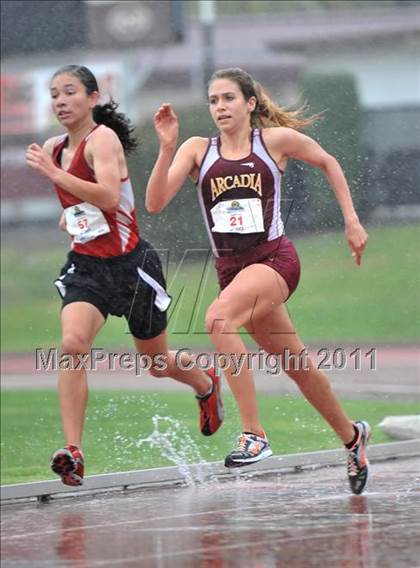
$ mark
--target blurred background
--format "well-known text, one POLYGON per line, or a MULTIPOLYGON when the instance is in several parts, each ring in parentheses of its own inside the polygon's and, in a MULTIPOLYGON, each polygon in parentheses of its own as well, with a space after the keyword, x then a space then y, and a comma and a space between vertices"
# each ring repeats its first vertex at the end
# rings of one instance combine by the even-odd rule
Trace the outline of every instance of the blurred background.
MULTIPOLYGON (((243 67, 265 86, 279 104, 294 108, 306 100, 310 113, 325 111, 324 119, 308 132, 340 161, 349 180, 360 217, 370 231, 370 241, 362 269, 354 269, 343 234, 340 211, 322 175, 296 161, 288 164, 282 207, 288 234, 296 241, 303 264, 302 284, 288 305, 303 338, 309 342, 333 341, 411 343, 418 340, 420 313, 419 285, 420 153, 420 6, 418 1, 326 1, 224 0, 120 1, 73 0, 57 1, 6 0, 1 2, 1 151, 2 291, 2 352, 29 352, 36 347, 55 346, 59 339, 59 300, 52 285, 69 247, 68 237, 57 229, 60 207, 51 186, 24 165, 25 147, 33 141, 40 143, 61 131, 50 110, 49 81, 56 68, 72 62, 90 67, 99 80, 104 100, 112 94, 135 125, 141 148, 129 161, 142 235, 160 249, 164 259, 171 293, 181 299, 171 319, 171 343, 208 344, 203 334, 203 314, 217 290, 208 256, 208 244, 193 185, 188 184, 163 214, 153 218, 144 210, 144 190, 158 149, 151 116, 162 102, 172 102, 181 122, 181 141, 192 135, 210 136, 215 133, 206 107, 206 83, 213 69, 234 66, 243 67)), ((122 345, 129 342, 123 322, 117 320, 109 324, 101 337, 102 345, 122 345)))
MULTIPOLYGON (((2 232, 1 250, 2 448, 2 484, 53 478, 47 467, 50 451, 62 443, 54 373, 35 372, 35 348, 49 350, 60 342, 60 299, 53 285, 70 245, 68 236, 57 228, 61 209, 50 184, 24 166, 26 145, 62 133, 50 110, 49 81, 55 70, 65 64, 85 64, 99 79, 104 101, 112 94, 135 126, 141 147, 129 161, 142 235, 160 250, 173 302, 168 314, 170 347, 205 352, 213 350, 203 325, 206 308, 219 292, 194 186, 188 183, 161 216, 149 216, 144 208, 145 186, 158 150, 151 117, 162 102, 172 102, 181 122, 180 141, 192 135, 215 135, 206 104, 206 81, 215 68, 242 66, 267 88, 274 100, 293 109, 306 100, 311 114, 324 111, 324 119, 308 132, 341 161, 360 216, 370 235, 362 266, 356 268, 346 244, 340 211, 323 176, 300 163, 289 161, 283 187, 282 210, 288 236, 293 238, 302 261, 301 283, 286 305, 303 341, 320 357, 350 416, 366 418, 373 426, 375 443, 389 440, 378 424, 386 417, 418 414, 419 389, 420 271, 420 3, 411 1, 275 1, 271 0, 163 1, 1 0, 1 210, 2 232), (331 354, 322 360, 327 346, 331 354)), ((197 432, 195 403, 190 392, 158 392, 176 387, 175 382, 138 377, 121 371, 92 373, 84 448, 89 458, 89 474, 219 459, 230 450, 241 425, 232 398, 225 389, 226 422, 220 432, 208 442, 197 432)), ((257 371, 259 408, 276 454, 338 447, 336 439, 313 409, 298 394, 292 381, 257 371)), ((124 320, 110 317, 94 345, 121 354, 134 348, 124 320)))

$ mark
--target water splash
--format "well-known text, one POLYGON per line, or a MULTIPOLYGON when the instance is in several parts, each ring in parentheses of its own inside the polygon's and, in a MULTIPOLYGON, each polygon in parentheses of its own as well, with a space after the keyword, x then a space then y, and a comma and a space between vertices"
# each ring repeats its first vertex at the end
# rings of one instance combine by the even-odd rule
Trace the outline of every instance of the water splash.
POLYGON ((137 441, 135 446, 140 447, 145 444, 149 444, 151 448, 156 448, 160 451, 161 455, 169 460, 177 466, 187 485, 192 485, 196 482, 203 483, 206 479, 202 465, 208 463, 201 456, 200 449, 197 443, 192 439, 186 426, 182 424, 179 420, 169 417, 163 417, 159 415, 152 416, 153 432, 148 436, 137 441))

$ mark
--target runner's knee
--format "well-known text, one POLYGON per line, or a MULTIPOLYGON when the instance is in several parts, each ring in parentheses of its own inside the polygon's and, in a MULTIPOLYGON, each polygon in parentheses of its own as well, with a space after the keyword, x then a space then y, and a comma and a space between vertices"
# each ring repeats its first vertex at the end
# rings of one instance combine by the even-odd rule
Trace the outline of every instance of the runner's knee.
POLYGON ((216 300, 209 308, 206 315, 205 325, 208 333, 212 335, 228 331, 235 331, 237 328, 229 306, 228 302, 221 300, 216 300))
POLYGON ((62 351, 64 354, 75 355, 81 354, 88 353, 92 345, 82 336, 76 332, 68 332, 63 336, 62 343, 62 351))

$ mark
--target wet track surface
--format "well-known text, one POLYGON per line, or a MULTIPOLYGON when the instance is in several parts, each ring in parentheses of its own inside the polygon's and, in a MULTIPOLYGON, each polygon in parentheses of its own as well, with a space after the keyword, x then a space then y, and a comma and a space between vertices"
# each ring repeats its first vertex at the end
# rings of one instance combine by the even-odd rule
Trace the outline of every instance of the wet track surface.
POLYGON ((113 566, 225 568, 233 566, 259 568, 283 566, 303 568, 321 566, 361 568, 372 567, 420 567, 420 459, 411 458, 377 462, 372 465, 367 491, 361 496, 352 496, 349 490, 343 466, 303 471, 299 473, 237 476, 221 481, 216 480, 200 485, 129 490, 96 496, 66 497, 46 503, 12 503, 3 506, 2 567, 70 566, 77 568, 113 566))

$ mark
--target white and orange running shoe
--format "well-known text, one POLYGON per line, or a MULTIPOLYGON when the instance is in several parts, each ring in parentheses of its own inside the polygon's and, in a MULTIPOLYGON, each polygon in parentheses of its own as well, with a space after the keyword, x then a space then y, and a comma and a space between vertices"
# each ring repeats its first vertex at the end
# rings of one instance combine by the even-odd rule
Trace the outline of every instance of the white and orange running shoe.
POLYGON ((237 446, 225 459, 225 467, 231 468, 247 466, 262 460, 272 455, 272 451, 266 436, 262 437, 249 432, 243 432, 239 437, 237 446))

